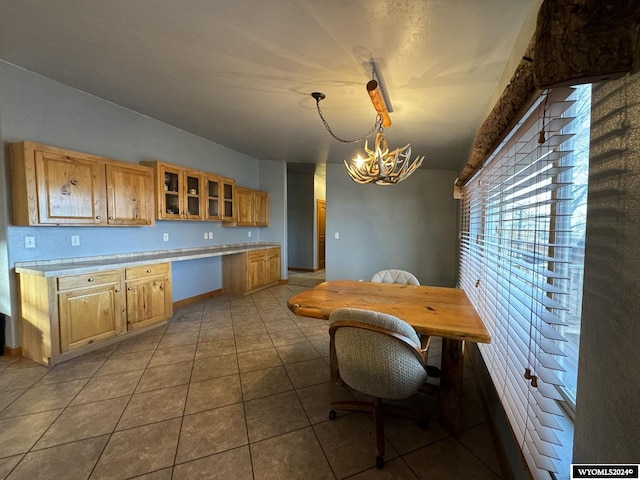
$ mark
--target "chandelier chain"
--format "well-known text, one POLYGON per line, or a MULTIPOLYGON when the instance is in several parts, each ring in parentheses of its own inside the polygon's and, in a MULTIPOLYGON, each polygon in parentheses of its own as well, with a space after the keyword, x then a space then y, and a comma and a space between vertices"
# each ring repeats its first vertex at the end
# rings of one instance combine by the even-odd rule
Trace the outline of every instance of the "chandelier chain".
POLYGON ((382 117, 379 113, 376 117, 376 120, 374 125, 369 132, 359 138, 352 140, 348 140, 338 137, 332 130, 328 123, 324 117, 320 107, 320 102, 321 98, 316 98, 316 104, 318 113, 326 129, 334 139, 344 143, 355 143, 359 142, 368 138, 372 135, 377 132, 382 132, 383 127, 382 124, 382 117))

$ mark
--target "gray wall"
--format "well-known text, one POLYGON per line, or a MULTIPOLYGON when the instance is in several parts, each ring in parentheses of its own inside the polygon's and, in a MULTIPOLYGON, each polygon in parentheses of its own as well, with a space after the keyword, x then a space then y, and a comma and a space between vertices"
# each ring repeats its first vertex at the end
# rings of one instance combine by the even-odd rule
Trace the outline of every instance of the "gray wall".
POLYGON ((640 458, 640 416, 637 411, 640 404, 640 115, 640 73, 594 87, 592 102, 592 127, 584 289, 578 377, 578 394, 575 424, 574 463, 638 463, 640 458))
MULTIPOLYGON (((262 162, 171 126, 4 62, 0 62, 0 139, 2 146, 1 168, 4 174, 0 184, 0 243, 5 235, 8 242, 0 249, 1 272, 0 277, 0 311, 12 316, 6 327, 6 344, 13 347, 19 344, 16 326, 17 311, 15 277, 11 270, 16 262, 90 256, 261 241, 265 238, 284 244, 286 219, 284 190, 286 183, 284 162, 262 162), (134 163, 146 160, 161 160, 231 177, 240 185, 274 191, 270 197, 270 220, 273 228, 224 228, 219 222, 161 221, 150 227, 14 227, 5 213, 10 209, 10 186, 7 179, 9 170, 8 143, 29 140, 134 163), (24 249, 24 238, 27 234, 36 238, 36 249, 24 249), (72 234, 80 236, 80 247, 71 247, 70 239, 72 234), (215 233, 213 240, 204 240, 204 231, 215 233), (162 241, 163 233, 169 233, 169 242, 162 241)), ((174 301, 221 288, 221 266, 219 258, 174 264, 174 301)))
POLYGON ((362 185, 352 182, 341 164, 327 164, 327 229, 326 276, 328 280, 341 279, 354 279, 369 280, 374 273, 382 269, 397 268, 410 271, 416 275, 421 283, 427 285, 456 286, 457 226, 457 202, 452 195, 456 172, 420 169, 403 182, 392 186, 362 185), (337 231, 340 238, 334 239, 337 231))
POLYGON ((314 233, 314 175, 310 173, 294 172, 290 171, 287 176, 287 193, 288 199, 287 203, 288 235, 288 255, 290 267, 310 270, 314 268, 313 257, 314 233))

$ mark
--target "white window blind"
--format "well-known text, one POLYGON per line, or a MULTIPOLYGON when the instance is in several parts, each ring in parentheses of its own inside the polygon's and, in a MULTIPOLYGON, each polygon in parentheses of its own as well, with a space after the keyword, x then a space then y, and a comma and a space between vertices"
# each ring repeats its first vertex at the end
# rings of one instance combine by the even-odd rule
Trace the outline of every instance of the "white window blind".
POLYGON ((566 298, 573 293, 567 280, 568 264, 572 262, 570 234, 571 223, 565 220, 571 213, 572 188, 566 181, 570 176, 572 154, 564 146, 571 137, 572 118, 564 114, 573 103, 571 88, 559 88, 543 93, 476 175, 462 188, 459 286, 464 289, 490 331, 492 342, 479 347, 517 439, 534 478, 549 479, 549 473, 557 470, 560 423, 557 418, 566 414, 557 401, 562 400, 564 343, 566 298))

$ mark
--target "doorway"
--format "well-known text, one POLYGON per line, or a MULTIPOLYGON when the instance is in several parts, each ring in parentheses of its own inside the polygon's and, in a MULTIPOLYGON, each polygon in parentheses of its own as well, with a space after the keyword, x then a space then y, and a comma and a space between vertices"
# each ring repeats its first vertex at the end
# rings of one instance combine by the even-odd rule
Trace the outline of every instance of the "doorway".
POLYGON ((318 270, 325 270, 326 242, 326 201, 317 199, 317 221, 318 243, 318 270))

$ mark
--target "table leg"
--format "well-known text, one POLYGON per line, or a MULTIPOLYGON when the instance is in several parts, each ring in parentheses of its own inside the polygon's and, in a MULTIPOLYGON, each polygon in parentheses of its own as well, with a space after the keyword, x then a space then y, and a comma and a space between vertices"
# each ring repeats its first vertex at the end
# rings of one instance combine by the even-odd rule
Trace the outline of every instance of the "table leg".
POLYGON ((460 424, 462 404, 463 388, 463 355, 464 341, 458 340, 443 338, 442 343, 442 348, 440 390, 440 408, 441 418, 444 425, 452 434, 457 435, 460 430, 460 424))

